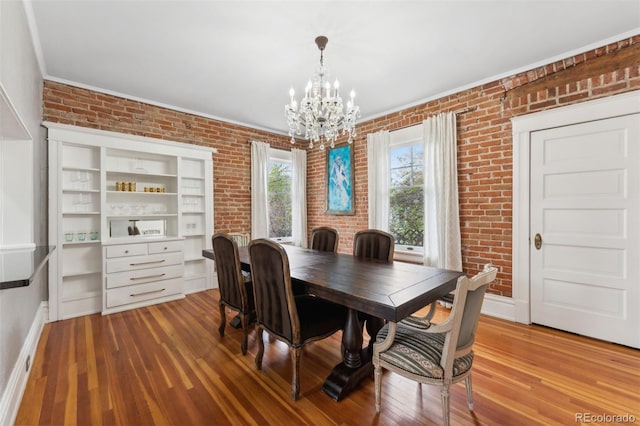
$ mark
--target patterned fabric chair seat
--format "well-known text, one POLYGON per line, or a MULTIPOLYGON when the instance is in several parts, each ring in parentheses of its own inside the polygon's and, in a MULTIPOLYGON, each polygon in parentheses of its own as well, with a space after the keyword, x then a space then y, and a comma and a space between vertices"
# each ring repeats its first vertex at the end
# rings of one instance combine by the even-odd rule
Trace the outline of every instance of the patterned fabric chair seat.
POLYGON ((431 317, 427 318, 414 316, 409 316, 401 321, 399 325, 411 327, 417 329, 424 330, 428 329, 431 325, 430 321, 431 317))
MULTIPOLYGON (((380 354, 381 359, 409 373, 424 377, 441 380, 444 376, 444 371, 441 365, 441 357, 446 333, 436 333, 432 334, 418 333, 408 327, 398 324, 393 346, 388 350, 380 354)), ((473 352, 455 359, 453 366, 453 378, 459 376, 470 370, 473 362, 473 352)), ((376 341, 381 343, 387 337, 388 329, 388 323, 378 333, 376 341)))

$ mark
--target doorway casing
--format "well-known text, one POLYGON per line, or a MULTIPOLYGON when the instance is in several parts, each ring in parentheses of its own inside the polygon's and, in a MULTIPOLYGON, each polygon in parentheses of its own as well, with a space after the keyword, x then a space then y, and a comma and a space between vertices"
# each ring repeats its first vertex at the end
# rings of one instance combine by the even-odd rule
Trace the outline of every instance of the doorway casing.
POLYGON ((512 123, 513 157, 513 179, 512 286, 515 315, 515 322, 531 324, 530 303, 530 250, 532 246, 532 239, 530 233, 530 158, 531 136, 533 132, 553 128, 636 113, 640 113, 640 90, 608 97, 513 118, 512 123))

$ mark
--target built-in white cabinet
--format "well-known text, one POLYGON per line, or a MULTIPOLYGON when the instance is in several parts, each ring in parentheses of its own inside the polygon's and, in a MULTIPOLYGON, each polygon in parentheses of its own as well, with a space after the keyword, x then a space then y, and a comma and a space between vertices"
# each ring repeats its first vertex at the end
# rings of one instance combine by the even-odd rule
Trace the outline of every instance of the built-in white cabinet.
POLYGON ((48 129, 49 151, 49 243, 58 247, 50 263, 49 308, 52 321, 98 312, 109 313, 183 297, 187 293, 208 289, 217 284, 211 262, 202 257, 202 249, 210 248, 213 231, 213 188, 212 149, 198 146, 45 122, 48 129), (149 265, 149 274, 139 275, 141 265, 149 265), (114 270, 123 266, 130 265, 127 270, 114 270))
POLYGON ((104 281, 105 285, 102 312, 106 314, 139 307, 154 303, 160 303, 184 297, 183 287, 184 269, 183 239, 165 239, 161 241, 128 243, 124 244, 104 244, 103 248, 104 270, 104 281))

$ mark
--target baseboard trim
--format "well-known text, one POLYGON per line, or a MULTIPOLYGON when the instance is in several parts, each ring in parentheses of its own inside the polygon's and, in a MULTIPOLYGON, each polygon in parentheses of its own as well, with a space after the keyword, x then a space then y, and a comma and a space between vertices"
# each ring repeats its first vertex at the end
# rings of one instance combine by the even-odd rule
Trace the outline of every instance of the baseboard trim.
POLYGON ((515 303, 512 298, 490 294, 486 294, 484 300, 482 308, 482 313, 491 316, 515 322, 516 321, 515 312, 515 303))
POLYGON ((24 343, 12 371, 6 388, 0 400, 0 425, 10 425, 14 424, 26 386, 31 369, 25 372, 26 359, 30 356, 33 363, 38 343, 45 323, 48 322, 48 302, 42 302, 37 311, 24 343))

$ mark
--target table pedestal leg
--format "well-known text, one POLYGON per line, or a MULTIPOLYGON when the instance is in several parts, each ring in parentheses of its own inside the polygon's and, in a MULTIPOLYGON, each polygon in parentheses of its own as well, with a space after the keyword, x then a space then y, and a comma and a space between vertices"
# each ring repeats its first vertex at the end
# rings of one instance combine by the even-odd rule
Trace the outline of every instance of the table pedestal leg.
MULTIPOLYGON (((369 349, 369 347, 362 349, 363 339, 363 326, 358 317, 358 311, 349 308, 347 319, 343 333, 342 341, 343 349, 343 361, 334 368, 329 376, 325 381, 322 390, 332 398, 337 401, 341 399, 354 389, 355 389, 361 380, 370 376, 373 371, 373 366, 371 360, 372 353, 369 349)), ((369 333, 376 333, 379 329, 377 321, 367 322, 367 329, 369 333)))

